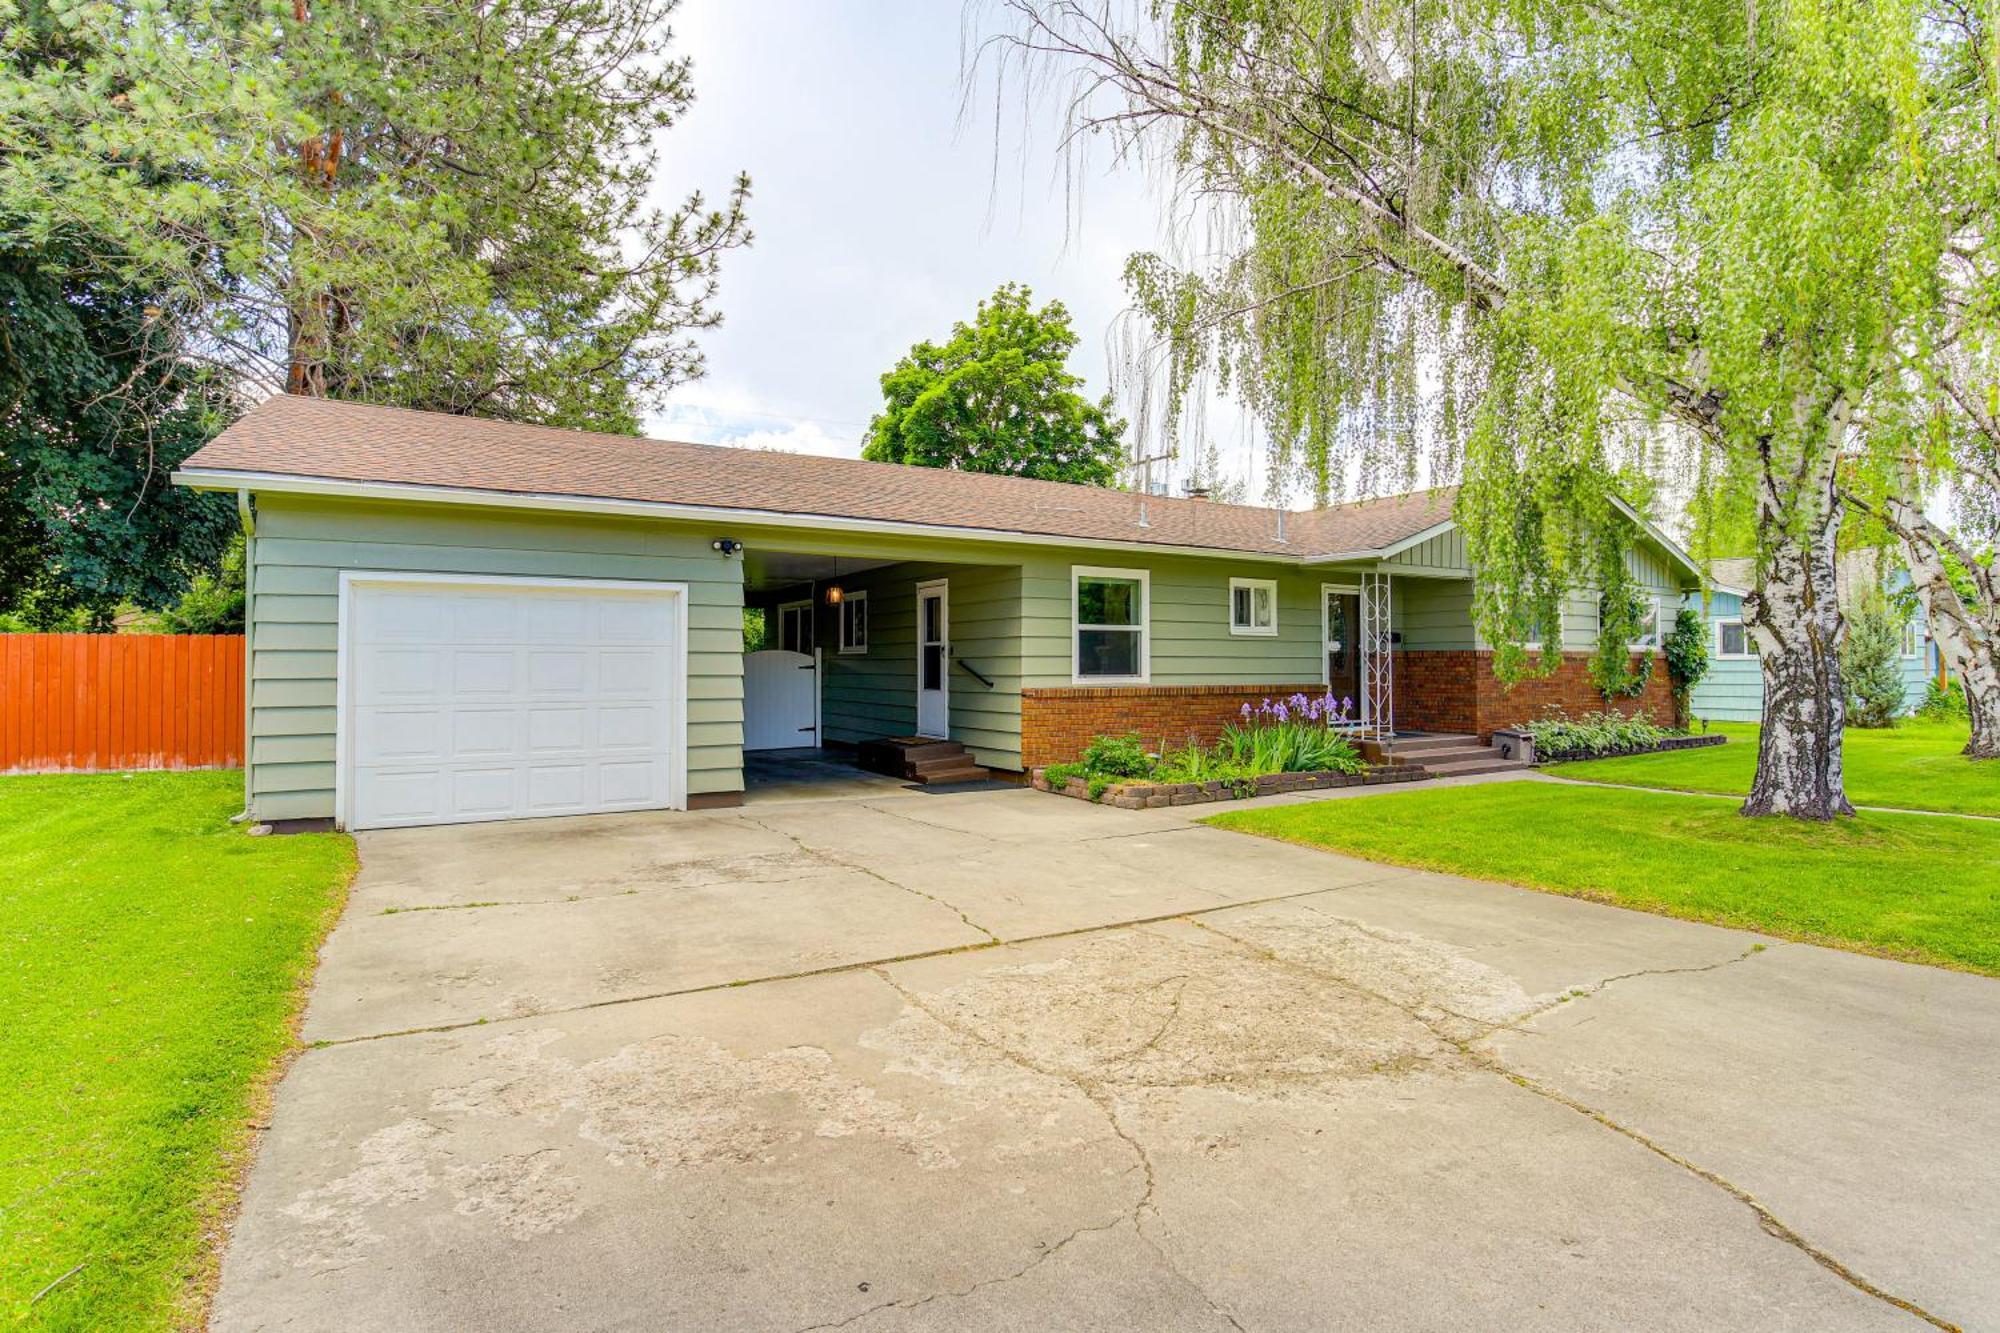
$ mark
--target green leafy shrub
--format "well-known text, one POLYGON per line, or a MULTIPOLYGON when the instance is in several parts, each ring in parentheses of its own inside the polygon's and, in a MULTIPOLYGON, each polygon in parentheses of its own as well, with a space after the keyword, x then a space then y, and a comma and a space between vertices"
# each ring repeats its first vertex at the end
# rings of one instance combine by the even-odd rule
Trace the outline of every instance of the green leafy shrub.
POLYGON ((1962 721, 1969 719, 1969 711, 1962 685, 1956 680, 1950 681, 1941 687, 1934 678, 1927 682, 1925 696, 1916 711, 1918 716, 1928 721, 1962 721))
POLYGON ((1554 714, 1516 728, 1531 738, 1538 759, 1567 759, 1584 758, 1651 747, 1668 738, 1686 733, 1658 726, 1643 712, 1629 717, 1616 712, 1606 711, 1576 717, 1554 714))
POLYGON ((1707 673, 1710 665, 1707 626, 1702 616, 1694 608, 1683 606, 1677 613, 1672 627, 1661 646, 1668 669, 1677 722, 1684 725, 1690 714, 1690 696, 1693 689, 1707 673))
POLYGON ((1847 637, 1840 650, 1841 669, 1846 691, 1849 725, 1865 728, 1891 727, 1905 706, 1905 686, 1900 660, 1902 629, 1897 617, 1879 591, 1862 595, 1848 613, 1847 637))
POLYGON ((1138 737, 1134 735, 1112 736, 1100 735, 1093 738, 1083 753, 1082 763, 1087 772, 1114 777, 1145 777, 1153 769, 1153 760, 1138 737))

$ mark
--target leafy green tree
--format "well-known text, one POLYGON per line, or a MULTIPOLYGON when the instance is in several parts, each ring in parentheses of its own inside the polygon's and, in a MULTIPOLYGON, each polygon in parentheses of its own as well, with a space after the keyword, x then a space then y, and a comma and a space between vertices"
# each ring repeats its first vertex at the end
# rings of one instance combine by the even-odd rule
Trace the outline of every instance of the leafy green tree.
POLYGON ((1840 650, 1847 696, 1848 715, 1853 725, 1868 728, 1888 728, 1905 708, 1905 686, 1899 661, 1902 627, 1885 597, 1872 587, 1855 599, 1847 612, 1847 637, 1840 650))
POLYGON ((0 10, 0 37, 10 49, 38 44, 82 57, 18 63, 0 76, 0 241, 43 250, 56 240, 82 247, 78 272, 110 272, 154 297, 176 326, 181 351, 248 389, 330 395, 565 425, 631 430, 642 407, 702 368, 692 334, 718 321, 714 300, 720 255, 748 239, 743 210, 749 183, 740 177, 717 208, 695 193, 664 213, 645 203, 654 178, 651 136, 680 117, 694 97, 688 61, 668 51, 670 0, 498 0, 484 4, 408 4, 398 0, 158 0, 60 5, 31 0, 0 10))
MULTIPOLYGON (((1744 812, 1824 819, 1852 812, 1842 784, 1836 476, 1861 406, 1898 374, 1890 348, 1921 338, 1938 305, 1939 211, 1927 191, 1921 126, 1960 97, 1968 62, 1991 58, 1955 17, 1907 0, 1813 0, 1777 6, 1694 0, 1578 5, 1562 0, 1420 0, 1389 7, 1358 0, 1171 1, 1119 14, 1068 0, 1014 0, 1021 56, 1075 72, 1077 129, 1110 136, 1118 151, 1174 164, 1184 195, 1219 201, 1214 211, 1188 210, 1193 265, 1140 255, 1127 266, 1131 293, 1167 348, 1173 396, 1217 376, 1260 414, 1278 465, 1327 493, 1352 471, 1414 473, 1427 446, 1437 470, 1464 467, 1458 511, 1479 576, 1474 611, 1489 641, 1518 641, 1521 626, 1551 622, 1564 595, 1596 581, 1608 542, 1627 540, 1609 502, 1622 466, 1657 471, 1670 460, 1753 513, 1758 575, 1744 616, 1760 647, 1765 699, 1758 769, 1744 812)), ((1500 652, 1502 671, 1522 669, 1521 655, 1500 652)))
POLYGON ((1120 440, 1126 423, 1113 416, 1110 396, 1093 404, 1078 391, 1084 381, 1066 368, 1077 341, 1067 311, 1059 301, 1034 309, 1028 287, 1009 283, 980 304, 972 323, 957 322, 945 343, 920 342, 881 379, 886 407, 873 419, 862 457, 873 460, 1104 486, 1116 485, 1124 452, 1120 440))
POLYGON ((219 558, 235 524, 234 510, 225 497, 197 494, 169 485, 169 472, 233 415, 233 401, 212 378, 176 355, 169 328, 149 316, 143 294, 114 280, 85 281, 67 275, 58 255, 0 247, 0 421, 7 423, 0 444, 0 613, 15 613, 27 627, 40 629, 107 628, 120 603, 166 607, 219 558))

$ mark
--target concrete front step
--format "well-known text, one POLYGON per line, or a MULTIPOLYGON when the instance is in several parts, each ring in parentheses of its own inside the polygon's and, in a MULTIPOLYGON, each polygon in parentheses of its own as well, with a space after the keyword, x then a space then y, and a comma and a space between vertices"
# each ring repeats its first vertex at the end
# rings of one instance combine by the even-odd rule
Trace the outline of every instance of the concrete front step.
POLYGON ((1482 745, 1477 736, 1470 734, 1428 734, 1415 736, 1401 736, 1392 738, 1385 743, 1385 749, 1391 753, 1416 754, 1437 750, 1482 745))
POLYGON ((1528 772, 1530 766, 1520 761, 1502 758, 1490 752, 1486 757, 1455 760, 1448 762, 1432 762, 1427 759, 1421 764, 1431 776, 1441 778, 1500 772, 1528 772))

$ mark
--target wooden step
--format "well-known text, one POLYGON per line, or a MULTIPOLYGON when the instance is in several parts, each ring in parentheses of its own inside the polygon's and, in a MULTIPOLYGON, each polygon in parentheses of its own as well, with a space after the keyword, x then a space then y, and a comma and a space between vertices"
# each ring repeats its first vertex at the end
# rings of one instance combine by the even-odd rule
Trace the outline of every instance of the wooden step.
POLYGON ((914 780, 921 785, 938 786, 989 781, 992 776, 987 768, 968 762, 947 767, 928 769, 915 775, 914 780))

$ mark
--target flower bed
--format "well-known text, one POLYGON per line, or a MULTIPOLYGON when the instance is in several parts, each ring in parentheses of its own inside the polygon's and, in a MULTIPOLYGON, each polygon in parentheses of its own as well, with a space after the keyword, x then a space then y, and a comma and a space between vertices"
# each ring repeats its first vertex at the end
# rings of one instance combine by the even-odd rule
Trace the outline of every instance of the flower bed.
MULTIPOLYGON (((1116 782, 1103 786, 1096 802, 1116 808, 1139 809, 1216 802, 1301 791, 1424 781, 1430 775, 1418 765, 1374 767, 1357 773, 1331 771, 1274 773, 1234 780, 1180 783, 1116 782)), ((1049 782, 1044 768, 1033 772, 1034 789, 1088 801, 1093 799, 1089 779, 1074 775, 1059 785, 1049 782)))
POLYGON ((1724 744, 1729 737, 1719 734, 1668 736, 1646 744, 1571 753, 1545 754, 1537 748, 1532 738, 1521 732, 1508 730, 1494 733, 1493 747, 1505 757, 1519 757, 1531 765, 1572 762, 1701 748, 1724 744))

